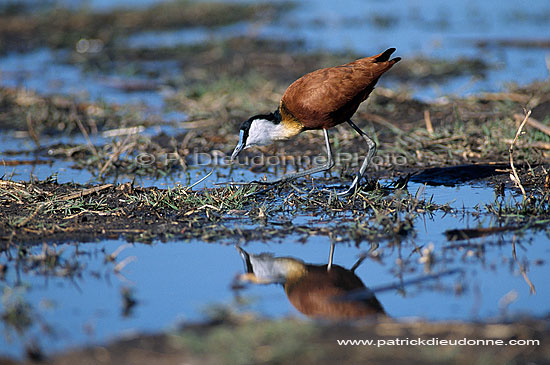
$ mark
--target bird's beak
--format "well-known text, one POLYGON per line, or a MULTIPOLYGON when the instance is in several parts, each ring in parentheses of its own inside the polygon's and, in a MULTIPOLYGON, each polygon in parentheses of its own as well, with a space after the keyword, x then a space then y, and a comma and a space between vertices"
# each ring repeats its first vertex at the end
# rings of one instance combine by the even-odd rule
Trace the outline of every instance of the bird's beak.
POLYGON ((245 250, 240 247, 240 246, 237 245, 235 246, 241 257, 245 265, 247 273, 249 273, 253 274, 253 268, 251 263, 250 256, 245 250))
POLYGON ((254 274, 252 264, 250 260, 250 255, 243 249, 237 245, 235 246, 242 258, 244 262, 246 267, 247 273, 243 274, 237 276, 237 281, 244 283, 267 284, 271 282, 267 280, 263 280, 259 278, 254 274))
POLYGON ((244 132, 242 129, 240 132, 239 141, 233 152, 231 157, 231 161, 234 161, 235 159, 242 150, 244 147, 244 132))
POLYGON ((248 273, 244 274, 238 275, 237 280, 240 282, 244 283, 263 284, 272 284, 273 282, 269 280, 265 279, 258 278, 254 273, 248 273))

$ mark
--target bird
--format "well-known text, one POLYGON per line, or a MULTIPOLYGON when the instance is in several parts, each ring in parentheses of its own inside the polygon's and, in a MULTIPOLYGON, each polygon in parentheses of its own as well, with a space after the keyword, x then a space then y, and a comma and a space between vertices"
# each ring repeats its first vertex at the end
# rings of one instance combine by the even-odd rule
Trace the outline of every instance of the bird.
MULTIPOLYGON (((282 284, 290 303, 300 312, 309 317, 336 320, 343 320, 378 317, 386 316, 385 310, 373 293, 365 295, 369 290, 354 272, 362 260, 349 269, 330 263, 326 265, 320 265, 308 264, 296 258, 290 257, 276 257, 268 253, 264 253, 257 255, 250 254, 240 247, 236 246, 246 267, 246 273, 238 276, 238 281, 259 284, 282 284), (347 299, 348 296, 361 292, 361 297, 357 299, 347 299)), ((331 246, 331 258, 333 251, 333 246, 331 246)))
POLYGON ((327 161, 325 165, 319 166, 300 172, 288 174, 271 181, 254 181, 263 184, 274 184, 291 180, 311 174, 330 170, 334 165, 328 132, 331 127, 347 122, 366 142, 368 147, 367 154, 349 189, 337 195, 348 196, 354 193, 360 182, 376 151, 377 145, 369 136, 353 123, 351 119, 361 103, 367 99, 380 77, 401 59, 400 57, 390 58, 396 48, 390 48, 377 55, 359 59, 343 65, 316 70, 301 77, 291 84, 284 93, 276 110, 272 113, 254 115, 241 124, 238 143, 230 157, 233 162, 242 150, 254 146, 265 146, 279 140, 287 140, 305 131, 312 130, 323 130, 327 153, 327 161))

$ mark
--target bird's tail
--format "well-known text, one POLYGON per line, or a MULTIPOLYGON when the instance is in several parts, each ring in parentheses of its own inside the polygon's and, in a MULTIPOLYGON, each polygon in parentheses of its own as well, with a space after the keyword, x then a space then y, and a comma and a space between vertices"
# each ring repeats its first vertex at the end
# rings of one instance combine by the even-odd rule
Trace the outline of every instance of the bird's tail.
POLYGON ((390 60, 390 56, 394 53, 396 49, 394 48, 390 48, 378 55, 373 56, 372 59, 376 62, 385 62, 389 61, 392 65, 400 61, 402 59, 399 57, 397 57, 390 60))

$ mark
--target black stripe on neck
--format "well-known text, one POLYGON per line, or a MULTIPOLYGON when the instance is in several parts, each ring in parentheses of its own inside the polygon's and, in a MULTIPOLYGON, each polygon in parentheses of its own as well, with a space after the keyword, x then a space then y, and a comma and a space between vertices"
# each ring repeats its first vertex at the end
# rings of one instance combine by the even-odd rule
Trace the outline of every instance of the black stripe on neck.
POLYGON ((279 109, 276 109, 275 112, 271 113, 272 119, 274 124, 280 124, 282 120, 282 117, 280 112, 279 109))

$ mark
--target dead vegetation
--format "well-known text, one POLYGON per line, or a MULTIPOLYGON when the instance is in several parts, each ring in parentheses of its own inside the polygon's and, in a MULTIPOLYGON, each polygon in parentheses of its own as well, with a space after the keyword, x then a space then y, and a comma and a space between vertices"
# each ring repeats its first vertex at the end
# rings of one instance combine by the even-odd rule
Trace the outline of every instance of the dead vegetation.
POLYGON ((291 190, 300 188, 294 186, 265 194, 253 195, 258 190, 257 186, 194 190, 178 185, 172 189, 140 188, 129 183, 116 186, 109 184, 87 188, 74 184, 58 184, 53 181, 45 182, 19 183, 3 180, 0 187, 1 212, 0 237, 4 243, 4 249, 15 243, 74 240, 85 241, 123 236, 130 241, 142 241, 198 238, 205 241, 225 241, 270 240, 292 235, 297 238, 306 238, 310 235, 325 235, 339 241, 355 241, 358 245, 362 241, 404 236, 413 232, 413 221, 416 215, 438 210, 451 210, 448 206, 434 204, 422 196, 411 195, 406 191, 397 190, 394 195, 387 189, 379 189, 374 194, 360 193, 348 201, 341 201, 334 196, 317 189, 310 190, 305 197, 291 190), (296 215, 317 217, 319 224, 293 224, 292 220, 296 215), (261 230, 243 227, 251 223, 263 226, 261 230), (322 224, 335 219, 345 224, 322 224))
MULTIPOLYGON (((481 236, 497 233, 505 230, 544 229, 550 221, 550 192, 543 184, 548 175, 542 167, 531 170, 532 180, 524 179, 530 195, 520 202, 513 196, 495 198, 494 202, 485 206, 478 205, 473 211, 462 212, 447 205, 436 204, 420 190, 412 193, 406 190, 408 178, 395 180, 393 184, 382 186, 373 179, 370 186, 371 191, 362 191, 347 199, 339 199, 334 192, 327 192, 324 185, 335 181, 330 178, 321 179, 324 183, 311 186, 308 181, 289 183, 274 189, 265 189, 255 184, 193 190, 192 186, 177 185, 173 188, 165 189, 137 187, 130 183, 117 185, 109 184, 87 187, 74 184, 59 184, 54 181, 22 183, 0 180, 0 236, 5 249, 16 243, 72 240, 85 241, 98 239, 124 237, 130 241, 142 241, 184 239, 200 239, 206 241, 225 241, 272 240, 291 236, 299 240, 306 240, 309 235, 321 235, 330 237, 332 241, 371 242, 386 240, 398 242, 415 232, 415 222, 419 216, 442 212, 467 215, 475 219, 490 216, 493 226, 479 229, 481 236), (296 217, 301 221, 309 216, 308 224, 293 223, 296 217), (258 224, 263 229, 247 228, 258 224)), ((450 240, 475 237, 476 233, 467 231, 447 232, 450 240)))
POLYGON ((104 130, 139 125, 146 125, 150 123, 139 118, 139 114, 118 106, 95 102, 80 102, 66 96, 41 96, 30 90, 18 89, 0 88, 0 130, 16 130, 18 138, 32 138, 37 146, 41 147, 40 136, 83 133, 78 123, 85 125, 85 132, 91 135, 95 135, 104 130))
POLYGON ((0 15, 0 53, 12 50, 27 50, 32 48, 48 46, 55 49, 62 48, 74 49, 81 39, 101 42, 101 48, 115 46, 116 42, 122 40, 130 34, 138 31, 171 29, 198 26, 215 27, 229 24, 244 20, 250 20, 261 16, 266 17, 275 16, 277 11, 287 6, 283 3, 278 5, 261 4, 257 5, 216 2, 197 2, 181 0, 175 0, 158 4, 148 8, 133 8, 121 9, 109 12, 91 12, 85 9, 75 11, 55 6, 45 9, 37 14, 20 13, 0 15))
MULTIPOLYGON (((164 176, 175 171, 184 171, 198 164, 197 154, 227 156, 234 147, 239 123, 254 112, 267 111, 275 105, 279 96, 276 85, 258 77, 233 83, 229 80, 221 80, 199 94, 177 94, 170 99, 173 107, 187 111, 190 119, 175 126, 173 135, 164 134, 154 135, 142 133, 143 128, 155 124, 156 120, 145 120, 134 114, 107 105, 85 104, 59 98, 45 98, 15 90, 3 89, 1 95, 4 112, 0 117, 2 127, 19 129, 21 136, 33 137, 39 154, 48 158, 54 157, 73 161, 76 168, 86 169, 99 178, 107 176, 164 176), (75 133, 94 136, 101 132, 120 131, 101 145, 92 145, 89 140, 79 145, 42 145, 39 136, 49 133, 75 133), (140 155, 149 159, 149 163, 140 163, 140 155)), ((536 90, 526 89, 506 95, 486 95, 482 98, 454 99, 441 103, 428 105, 378 87, 368 106, 360 108, 355 119, 357 124, 376 137, 379 148, 373 169, 383 171, 408 171, 434 166, 447 166, 476 163, 508 163, 508 151, 525 106, 529 106, 534 113, 547 102, 547 94, 543 94, 545 84, 540 94, 529 95, 536 90), (521 102, 510 100, 515 94, 522 95, 521 102)), ((515 145, 515 161, 534 165, 546 164, 550 153, 550 137, 544 124, 531 117, 524 133, 515 145)), ((307 162, 322 154, 323 141, 320 135, 309 131, 292 141, 264 148, 262 152, 266 156, 299 156, 308 158, 290 159, 288 168, 308 168, 307 162)), ((335 152, 361 155, 363 149, 362 140, 346 128, 338 128, 332 138, 337 142, 335 152)), ((270 171, 266 164, 255 164, 252 168, 256 171, 270 171)), ((250 159, 259 154, 257 150, 244 152, 243 157, 250 159)), ((355 168, 347 164, 339 166, 342 175, 355 168)))

